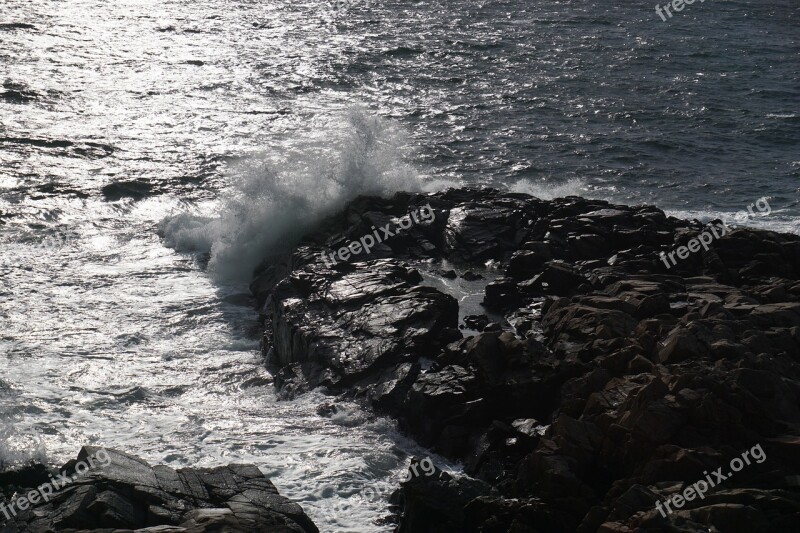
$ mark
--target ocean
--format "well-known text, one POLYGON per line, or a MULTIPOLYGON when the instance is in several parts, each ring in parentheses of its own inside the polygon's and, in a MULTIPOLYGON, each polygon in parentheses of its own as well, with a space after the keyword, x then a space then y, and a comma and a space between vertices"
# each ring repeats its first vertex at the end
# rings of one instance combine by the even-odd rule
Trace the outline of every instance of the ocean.
POLYGON ((328 419, 316 414, 326 397, 318 391, 293 401, 277 401, 260 353, 257 314, 247 296, 251 272, 271 249, 292 243, 310 226, 357 195, 475 185, 527 192, 545 198, 576 194, 626 204, 651 203, 676 216, 729 222, 762 197, 769 201, 770 213, 747 218, 747 225, 800 233, 800 5, 796 0, 696 2, 662 21, 653 1, 451 1, 99 0, 4 0, 0 16, 0 435, 0 462, 4 467, 34 459, 59 464, 75 456, 82 444, 102 444, 175 466, 255 462, 286 496, 300 503, 323 531, 392 531, 375 522, 387 512, 385 499, 364 497, 363 487, 393 488, 412 454, 428 454, 398 432, 392 422, 353 406, 328 419))

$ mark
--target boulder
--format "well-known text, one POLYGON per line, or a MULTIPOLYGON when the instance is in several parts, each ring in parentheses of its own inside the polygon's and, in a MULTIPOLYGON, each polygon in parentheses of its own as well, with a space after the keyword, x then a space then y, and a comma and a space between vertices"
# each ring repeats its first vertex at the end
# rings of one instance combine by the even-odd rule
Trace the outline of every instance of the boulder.
MULTIPOLYGON (((175 470, 165 466, 152 467, 139 457, 116 450, 87 446, 82 448, 77 458, 61 469, 72 481, 53 491, 53 496, 33 507, 18 512, 5 523, 3 531, 31 532, 68 530, 77 532, 136 531, 162 531, 194 533, 223 531, 244 533, 255 531, 272 532, 317 533, 318 529, 298 505, 280 495, 275 487, 255 466, 243 464, 211 468, 187 468, 175 470), (91 469, 75 468, 81 465, 92 465, 91 469)), ((17 487, 17 493, 30 493, 34 485, 17 487)), ((7 497, 10 486, 4 486, 7 497)))

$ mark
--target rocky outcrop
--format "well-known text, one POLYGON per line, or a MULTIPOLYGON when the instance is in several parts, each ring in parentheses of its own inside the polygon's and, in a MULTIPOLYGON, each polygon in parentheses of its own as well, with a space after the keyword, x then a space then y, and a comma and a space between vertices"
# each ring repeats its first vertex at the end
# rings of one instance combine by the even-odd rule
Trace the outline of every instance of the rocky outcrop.
POLYGON ((376 409, 396 417, 401 427, 425 446, 465 464, 465 479, 444 475, 408 482, 397 499, 403 509, 398 531, 665 531, 788 531, 800 516, 800 436, 800 236, 737 228, 671 267, 659 256, 693 240, 705 229, 700 222, 675 220, 652 206, 629 207, 572 197, 549 201, 487 189, 458 189, 430 195, 400 194, 391 199, 361 198, 322 225, 287 257, 273 258, 252 284, 265 318, 265 349, 277 371, 276 384, 286 397, 323 385, 331 393, 361 398, 376 409), (367 254, 329 266, 319 253, 338 248, 427 203, 437 215, 432 225, 417 225, 367 254), (466 316, 465 328, 491 329, 464 339, 458 328, 459 304, 430 279, 452 280, 451 270, 485 278, 485 312, 505 317, 498 329, 476 316, 466 316), (655 505, 758 443, 768 459, 753 464, 671 514, 661 515, 655 505))
MULTIPOLYGON (((0 533, 54 531, 87 532, 179 532, 192 533, 225 531, 230 532, 318 533, 317 529, 300 506, 279 495, 274 485, 253 465, 230 465, 222 467, 173 470, 165 466, 152 467, 138 457, 114 450, 104 450, 102 464, 98 460, 90 471, 76 473, 75 465, 102 450, 94 447, 84 447, 76 458, 60 470, 72 480, 43 501, 40 497, 33 497, 39 503, 33 507, 25 503, 11 507, 13 503, 37 487, 53 482, 47 468, 39 466, 0 475, 0 484, 4 491, 1 520, 0 533)), ((53 473, 56 483, 61 483, 64 478, 53 473)))

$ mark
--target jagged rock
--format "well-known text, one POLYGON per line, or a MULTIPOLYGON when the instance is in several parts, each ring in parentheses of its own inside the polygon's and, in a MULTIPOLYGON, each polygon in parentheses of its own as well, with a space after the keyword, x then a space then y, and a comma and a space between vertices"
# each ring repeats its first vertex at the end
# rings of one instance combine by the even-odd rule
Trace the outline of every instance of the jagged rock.
POLYGON ((562 262, 551 261, 546 263, 543 271, 529 280, 519 283, 518 286, 523 293, 538 295, 549 294, 571 294, 581 290, 588 280, 576 269, 562 262))
POLYGON ((418 285, 419 274, 396 261, 382 260, 368 263, 368 270, 363 272, 344 272, 318 269, 318 263, 313 263, 293 272, 291 276, 278 284, 271 297, 273 364, 286 365, 295 363, 320 365, 332 374, 312 385, 351 384, 375 371, 379 371, 407 360, 413 355, 432 354, 441 346, 460 336, 456 329, 458 313, 457 301, 433 288, 418 285))
MULTIPOLYGON (((790 531, 798 516, 798 441, 800 413, 800 236, 739 228, 672 266, 664 256, 705 230, 698 221, 680 221, 651 206, 630 207, 574 197, 545 201, 489 189, 453 189, 430 195, 400 194, 390 199, 360 198, 312 233, 290 256, 271 260, 252 287, 267 316, 265 348, 280 368, 274 383, 288 394, 299 394, 314 387, 366 399, 370 405, 397 418, 401 428, 424 445, 462 463, 475 480, 439 474, 404 485, 393 501, 402 504, 399 531, 429 532, 626 531, 767 530, 790 531), (463 340, 457 330, 458 302, 422 281, 421 269, 442 277, 450 264, 498 274, 485 285, 483 306, 502 314, 515 332, 485 331, 463 340), (387 245, 380 254, 327 267, 318 255, 328 245, 358 238, 372 227, 427 203, 436 211, 436 222, 387 245), (738 473, 726 486, 665 518, 654 505, 758 442, 769 458, 738 473)), ((488 329, 488 317, 465 316, 465 325, 474 330, 488 329)))
POLYGON ((465 506, 478 497, 491 495, 493 491, 489 484, 466 477, 455 477, 437 468, 432 476, 425 475, 413 476, 405 483, 398 502, 403 512, 397 529, 397 533, 414 533, 424 531, 434 533, 441 533, 472 530, 475 525, 466 523, 465 506))
POLYGON ((508 278, 500 278, 488 284, 485 289, 485 296, 483 301, 483 305, 490 309, 504 310, 512 308, 522 303, 523 300, 517 287, 517 283, 512 279, 508 278))
MULTIPOLYGON (((89 446, 82 448, 77 458, 62 469, 74 480, 33 508, 18 512, 7 521, 0 531, 6 532, 71 531, 75 532, 128 531, 154 532, 159 531, 194 533, 221 531, 248 533, 253 531, 274 532, 317 533, 318 529, 298 505, 279 495, 273 484, 254 465, 231 465, 222 467, 174 470, 165 466, 152 467, 138 457, 115 450, 89 446), (79 461, 87 464, 89 458, 94 458, 94 467, 83 473, 73 470, 79 461)), ((27 493, 36 486, 28 485, 17 490, 18 494, 27 493)))
POLYGON ((490 322, 489 318, 485 315, 469 315, 465 317, 463 321, 465 326, 473 330, 482 331, 490 322))
POLYGON ((357 395, 365 395, 376 409, 386 412, 394 413, 400 410, 410 390, 420 373, 420 365, 416 363, 402 363, 393 368, 385 370, 354 385, 353 390, 357 395))

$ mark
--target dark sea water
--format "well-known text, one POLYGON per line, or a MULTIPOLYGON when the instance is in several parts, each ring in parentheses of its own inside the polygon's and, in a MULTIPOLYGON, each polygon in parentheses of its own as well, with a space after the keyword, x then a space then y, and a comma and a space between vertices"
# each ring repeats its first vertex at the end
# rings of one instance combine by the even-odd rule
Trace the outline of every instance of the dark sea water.
POLYGON ((356 406, 330 420, 315 414, 324 396, 312 394, 294 402, 277 402, 258 350, 255 314, 244 297, 250 270, 270 247, 291 242, 304 228, 360 193, 385 194, 404 189, 433 190, 452 184, 490 185, 551 197, 576 193, 623 203, 652 203, 678 216, 726 219, 765 196, 771 213, 747 220, 752 225, 800 233, 800 4, 797 0, 696 2, 665 22, 656 14, 654 1, 356 1, 345 3, 233 0, 3 0, 0 10, 0 364, 0 462, 13 463, 36 457, 56 464, 74 456, 83 443, 100 443, 174 465, 256 461, 285 495, 298 500, 325 531, 375 531, 386 502, 363 497, 364 486, 390 486, 416 448, 397 434, 391 421, 371 418, 356 406), (211 254, 208 270, 197 254, 211 254))

